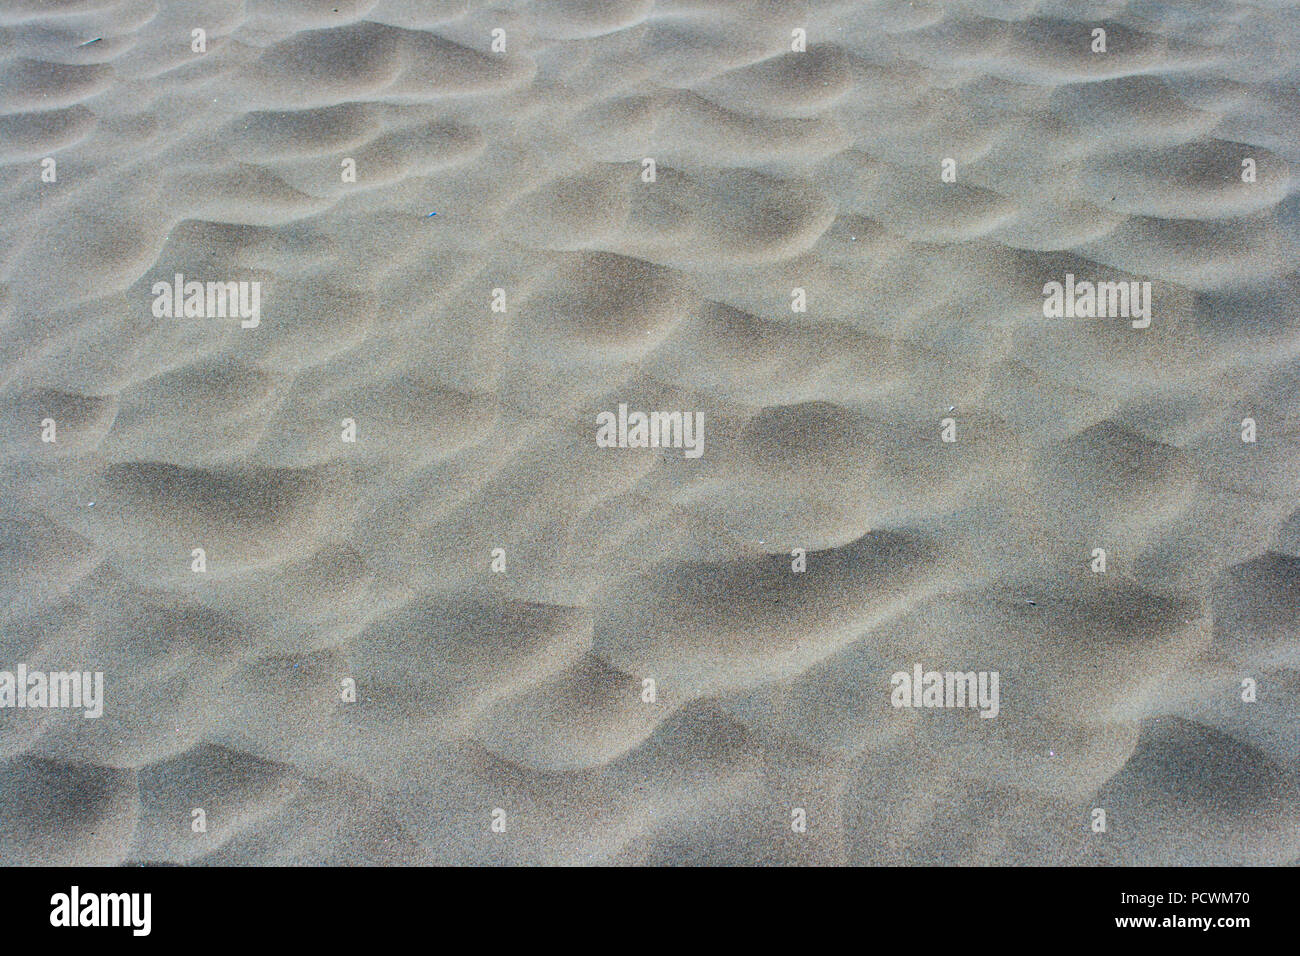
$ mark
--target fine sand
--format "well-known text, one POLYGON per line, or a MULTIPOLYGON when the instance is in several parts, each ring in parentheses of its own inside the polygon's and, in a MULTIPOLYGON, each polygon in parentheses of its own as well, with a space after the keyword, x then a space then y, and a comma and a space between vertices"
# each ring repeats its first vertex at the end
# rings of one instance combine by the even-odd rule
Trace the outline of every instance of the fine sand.
POLYGON ((103 716, 65 707, 0 707, 0 864, 725 864, 1294 864, 1300 861, 1300 304, 1300 16, 1292 2, 612 0, 7 0, 0 26, 0 672, 102 672, 103 716), (966 708, 898 706, 891 677, 916 667, 1000 675, 997 717, 966 708), (596 417, 620 409, 703 415, 702 449, 599 447, 596 417), (1076 281, 1149 283, 1150 319, 1044 316, 1045 284, 1076 281), (258 315, 158 314, 177 273, 187 281, 258 284, 258 315))

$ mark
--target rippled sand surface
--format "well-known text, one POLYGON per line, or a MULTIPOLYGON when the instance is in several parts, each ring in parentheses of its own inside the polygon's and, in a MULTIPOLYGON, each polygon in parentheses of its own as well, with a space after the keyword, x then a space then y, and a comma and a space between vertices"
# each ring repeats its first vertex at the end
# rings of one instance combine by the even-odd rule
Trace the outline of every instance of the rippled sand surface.
POLYGON ((380 0, 9 0, 0 24, 0 669, 103 671, 103 717, 60 709, 0 709, 0 863, 1294 864, 1300 860, 1300 198, 1300 18, 1290 2, 740 2, 380 0), (891 706, 891 674, 925 669, 1000 673, 1000 713, 891 706), (704 451, 597 447, 595 416, 619 407, 703 414, 704 451), (1078 279, 1151 283, 1152 320, 1043 317, 1044 284, 1078 279), (191 280, 261 283, 261 319, 155 315, 155 284, 191 280))

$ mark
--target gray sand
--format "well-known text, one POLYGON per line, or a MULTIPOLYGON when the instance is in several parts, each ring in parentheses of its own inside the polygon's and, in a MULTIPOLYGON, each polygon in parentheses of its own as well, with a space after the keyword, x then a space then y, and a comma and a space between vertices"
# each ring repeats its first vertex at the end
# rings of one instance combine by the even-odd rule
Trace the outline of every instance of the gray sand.
POLYGON ((382 0, 17 0, 0 19, 0 863, 1295 864, 1300 861, 1300 206, 1300 18, 1290 2, 741 2, 382 0), (3 673, 102 673, 102 716, 63 706, 6 706, 3 673), (997 677, 996 710, 909 688, 916 668, 997 677), (636 413, 654 412, 665 444, 638 448, 636 413), (1111 283, 1086 303, 1079 284, 1111 283))

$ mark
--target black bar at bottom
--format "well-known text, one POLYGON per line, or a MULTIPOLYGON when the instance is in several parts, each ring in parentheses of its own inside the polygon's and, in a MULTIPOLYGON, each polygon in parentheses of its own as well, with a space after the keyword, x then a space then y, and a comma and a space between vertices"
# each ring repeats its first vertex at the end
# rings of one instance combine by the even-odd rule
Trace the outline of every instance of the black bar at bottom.
POLYGON ((471 869, 145 868, 0 869, 0 897, 9 939, 109 937, 126 944, 241 941, 342 944, 410 940, 456 927, 470 944, 559 932, 659 949, 690 944, 691 926, 737 939, 794 932, 804 940, 844 932, 873 947, 892 939, 902 946, 1014 941, 1136 940, 1184 943, 1193 936, 1229 946, 1261 930, 1277 933, 1294 924, 1294 914, 1282 912, 1293 896, 1295 869, 731 869, 713 870, 471 869))

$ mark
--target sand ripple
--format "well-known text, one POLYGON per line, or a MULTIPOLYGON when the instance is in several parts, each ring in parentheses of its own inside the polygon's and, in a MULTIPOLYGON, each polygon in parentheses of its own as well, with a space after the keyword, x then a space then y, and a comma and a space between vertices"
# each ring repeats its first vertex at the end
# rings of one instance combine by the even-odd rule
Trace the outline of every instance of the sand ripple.
POLYGON ((103 670, 106 713, 0 709, 0 861, 8 863, 838 863, 1295 864, 1300 861, 1300 416, 1293 401, 1300 371, 1297 20, 1286 4, 770 2, 273 0, 203 4, 19 0, 0 12, 0 470, 0 668, 103 670), (890 707, 889 677, 912 666, 1001 672, 1000 716, 890 707), (706 453, 595 447, 594 415, 618 407, 703 412, 706 453), (1152 283, 1154 321, 1044 319, 1041 288, 1065 277, 1152 283), (262 283, 262 320, 152 315, 152 284, 174 278, 262 283), (1093 28, 1106 29, 1108 53, 1089 51, 1093 28), (807 29, 807 52, 790 50, 791 29, 807 29))

